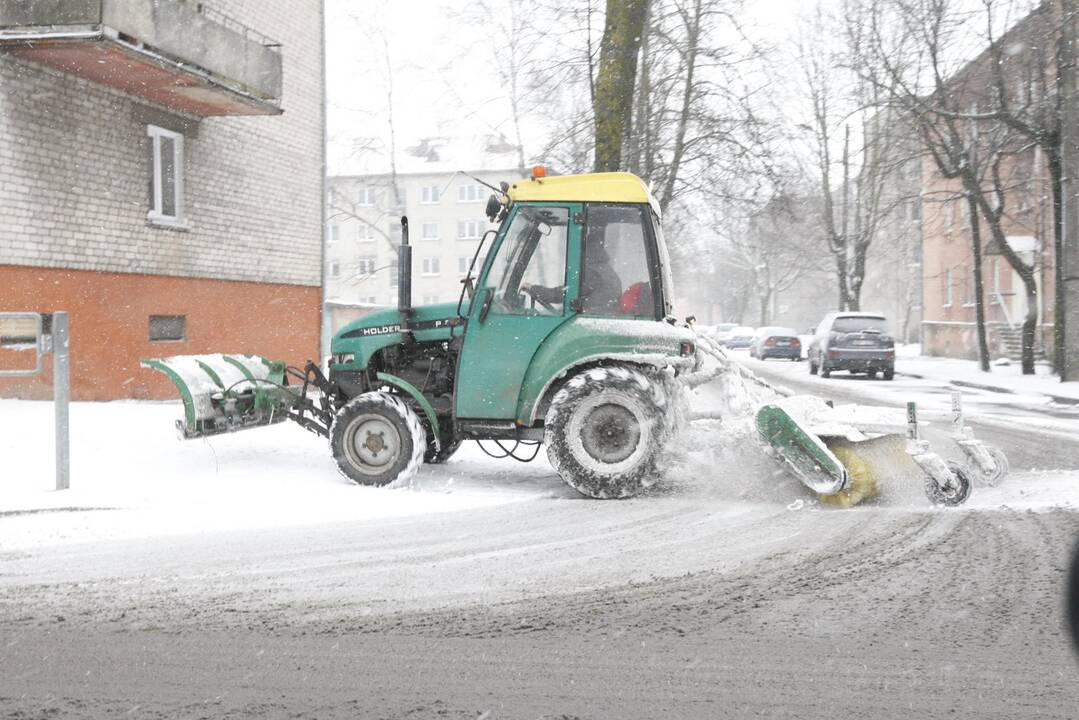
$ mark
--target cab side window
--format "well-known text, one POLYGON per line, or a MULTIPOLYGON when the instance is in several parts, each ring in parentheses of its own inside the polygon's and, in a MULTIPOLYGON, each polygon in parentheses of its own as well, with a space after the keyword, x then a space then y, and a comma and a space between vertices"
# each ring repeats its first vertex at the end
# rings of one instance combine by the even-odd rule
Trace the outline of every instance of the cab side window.
POLYGON ((588 208, 585 230, 582 239, 582 262, 580 302, 582 312, 588 314, 631 316, 654 316, 654 304, 650 276, 644 224, 647 220, 647 209, 637 206, 593 205, 588 208))

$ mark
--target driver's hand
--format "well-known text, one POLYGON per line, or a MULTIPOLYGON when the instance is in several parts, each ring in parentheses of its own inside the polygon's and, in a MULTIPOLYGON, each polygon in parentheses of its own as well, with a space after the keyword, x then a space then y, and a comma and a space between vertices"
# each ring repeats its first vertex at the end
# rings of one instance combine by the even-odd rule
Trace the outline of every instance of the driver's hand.
POLYGON ((532 288, 533 290, 533 285, 529 283, 521 283, 520 288, 521 292, 531 294, 532 288))

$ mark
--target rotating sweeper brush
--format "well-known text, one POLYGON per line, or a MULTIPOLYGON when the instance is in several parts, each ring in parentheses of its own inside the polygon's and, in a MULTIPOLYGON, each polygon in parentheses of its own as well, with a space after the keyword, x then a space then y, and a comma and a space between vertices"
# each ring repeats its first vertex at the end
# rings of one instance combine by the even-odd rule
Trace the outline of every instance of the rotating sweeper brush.
POLYGON ((703 336, 698 349, 718 361, 718 366, 690 383, 701 383, 724 373, 740 375, 745 382, 759 386, 770 398, 756 409, 755 424, 760 437, 770 446, 791 472, 826 504, 847 508, 879 495, 885 483, 923 478, 927 497, 935 504, 960 505, 968 499, 973 479, 985 485, 995 485, 1009 469, 1003 452, 976 439, 971 428, 964 426, 960 395, 953 395, 953 439, 969 460, 966 466, 941 458, 921 436, 916 404, 908 403, 905 415, 901 409, 857 405, 835 406, 816 396, 792 396, 788 391, 774 387, 731 360, 722 348, 703 336))

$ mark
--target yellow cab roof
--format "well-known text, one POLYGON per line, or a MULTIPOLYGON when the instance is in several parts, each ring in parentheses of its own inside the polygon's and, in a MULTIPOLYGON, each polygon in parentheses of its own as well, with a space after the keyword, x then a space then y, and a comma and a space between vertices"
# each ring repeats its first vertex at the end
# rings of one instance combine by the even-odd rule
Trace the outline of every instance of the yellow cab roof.
POLYGON ((534 179, 516 180, 507 193, 513 202, 546 201, 634 203, 649 203, 658 214, 658 206, 644 182, 637 176, 627 172, 597 173, 545 177, 534 179))

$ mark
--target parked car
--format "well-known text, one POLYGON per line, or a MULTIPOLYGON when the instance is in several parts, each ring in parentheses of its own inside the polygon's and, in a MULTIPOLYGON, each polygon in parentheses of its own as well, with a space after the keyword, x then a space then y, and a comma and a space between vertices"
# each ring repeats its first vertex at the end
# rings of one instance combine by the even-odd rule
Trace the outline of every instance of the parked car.
POLYGON ((743 349, 749 347, 753 339, 756 332, 754 328, 746 326, 738 326, 733 329, 725 343, 725 346, 730 349, 743 349))
POLYGON ((835 312, 827 314, 816 329, 808 350, 808 356, 810 373, 815 375, 819 372, 821 377, 828 378, 833 370, 845 370, 851 373, 864 373, 874 379, 879 371, 885 380, 892 380, 894 376, 895 358, 894 340, 890 335, 886 318, 881 314, 860 312, 835 312))
POLYGON ((738 327, 736 323, 722 323, 715 326, 715 339, 721 344, 725 344, 733 330, 738 327))
POLYGON ((794 329, 782 327, 765 327, 758 330, 749 348, 750 356, 762 360, 772 357, 797 361, 801 360, 802 343, 794 329))

